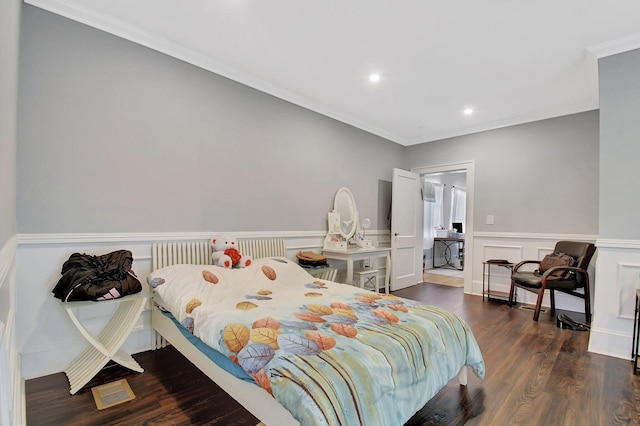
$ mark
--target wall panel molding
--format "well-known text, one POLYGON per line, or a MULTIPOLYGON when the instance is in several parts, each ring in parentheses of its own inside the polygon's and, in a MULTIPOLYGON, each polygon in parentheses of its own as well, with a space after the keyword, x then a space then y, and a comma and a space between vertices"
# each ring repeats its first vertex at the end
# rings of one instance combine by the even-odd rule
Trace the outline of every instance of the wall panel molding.
MULTIPOLYGON (((119 249, 130 249, 134 257, 133 270, 145 287, 151 267, 151 244, 155 242, 205 240, 219 233, 211 232, 84 234, 19 234, 17 238, 16 265, 18 273, 16 290, 19 307, 29 307, 19 311, 16 323, 16 335, 21 352, 22 376, 29 379, 59 372, 86 347, 86 342, 72 324, 61 304, 50 292, 60 278, 61 265, 74 252, 100 254, 119 249)), ((284 238, 287 250, 287 258, 294 259, 297 251, 304 250, 320 251, 327 231, 289 231, 285 232, 270 231, 266 232, 226 232, 241 239, 260 238, 284 238)), ((151 349, 152 333, 148 308, 123 346, 127 352, 136 353, 151 349)), ((106 324, 112 315, 109 309, 98 304, 89 311, 79 314, 92 330, 98 330, 106 324)), ((390 239, 388 230, 368 230, 367 235, 377 244, 386 244, 390 239)), ((346 268, 344 262, 337 262, 331 264, 342 271, 346 268)))
POLYGON ((618 262, 616 270, 615 288, 618 296, 617 317, 626 319, 633 320, 635 308, 635 298, 636 290, 640 288, 640 263, 618 262))

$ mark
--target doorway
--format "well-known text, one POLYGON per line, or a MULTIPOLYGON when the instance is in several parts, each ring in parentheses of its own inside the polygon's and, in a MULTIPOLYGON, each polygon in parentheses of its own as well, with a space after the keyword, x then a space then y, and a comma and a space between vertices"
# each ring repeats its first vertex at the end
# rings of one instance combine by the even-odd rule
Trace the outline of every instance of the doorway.
POLYGON ((464 231, 466 227, 466 169, 453 171, 431 173, 420 175, 423 182, 424 206, 424 234, 423 243, 425 281, 455 287, 464 287, 464 231))
MULTIPOLYGON (((474 161, 412 168, 412 172, 420 174, 422 179, 437 183, 436 190, 442 192, 442 209, 439 217, 434 220, 431 212, 427 213, 427 210, 435 210, 435 203, 429 203, 428 209, 425 201, 424 229, 430 228, 425 234, 423 245, 425 263, 425 269, 431 272, 437 272, 443 275, 458 278, 458 286, 460 277, 463 279, 464 293, 473 293, 472 271, 473 259, 473 207, 474 173, 475 165, 474 161), (456 229, 462 221, 462 232, 457 234, 458 239, 464 239, 463 243, 458 242, 452 244, 449 263, 444 263, 445 267, 433 268, 434 260, 437 266, 443 266, 444 259, 443 253, 438 253, 438 248, 434 251, 435 226, 445 228, 438 234, 441 236, 452 237, 457 235, 447 232, 453 229, 456 221, 456 229), (456 201, 454 192, 465 193, 464 203, 460 202, 460 195, 456 201)), ((436 245, 441 246, 440 241, 436 245)))

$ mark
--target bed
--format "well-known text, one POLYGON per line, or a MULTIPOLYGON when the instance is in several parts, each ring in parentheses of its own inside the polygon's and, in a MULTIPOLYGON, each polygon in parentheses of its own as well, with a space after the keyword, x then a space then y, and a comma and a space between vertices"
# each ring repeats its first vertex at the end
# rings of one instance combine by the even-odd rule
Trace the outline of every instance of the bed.
POLYGON ((466 365, 480 378, 484 378, 484 363, 478 346, 467 324, 451 312, 417 302, 313 277, 287 257, 283 239, 240 241, 240 252, 254 256, 252 266, 240 269, 227 269, 212 265, 208 242, 159 243, 152 246, 152 271, 147 280, 154 288, 153 328, 157 333, 156 348, 171 344, 265 425, 358 424, 402 425, 450 380, 458 374, 461 384, 466 385, 466 365))

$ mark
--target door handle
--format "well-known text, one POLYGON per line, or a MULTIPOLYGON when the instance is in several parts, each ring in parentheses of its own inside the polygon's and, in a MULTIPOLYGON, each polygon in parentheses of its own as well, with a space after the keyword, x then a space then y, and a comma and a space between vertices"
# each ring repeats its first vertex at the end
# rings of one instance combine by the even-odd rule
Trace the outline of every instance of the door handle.
POLYGON ((399 233, 394 233, 394 237, 395 235, 396 237, 400 235, 399 233))

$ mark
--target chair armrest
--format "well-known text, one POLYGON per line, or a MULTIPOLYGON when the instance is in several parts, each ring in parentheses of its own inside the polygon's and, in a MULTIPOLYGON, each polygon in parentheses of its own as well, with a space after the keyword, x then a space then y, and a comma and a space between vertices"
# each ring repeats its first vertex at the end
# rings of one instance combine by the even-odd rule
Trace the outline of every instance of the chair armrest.
POLYGON ((539 265, 541 261, 539 260, 525 260, 516 264, 513 269, 513 272, 517 272, 521 266, 525 265, 526 264, 537 264, 539 265))
POLYGON ((546 281, 547 277, 556 271, 569 271, 574 272, 577 274, 579 273, 587 275, 587 270, 580 268, 576 267, 562 266, 556 266, 551 268, 550 268, 544 272, 541 276, 543 281, 546 281))

